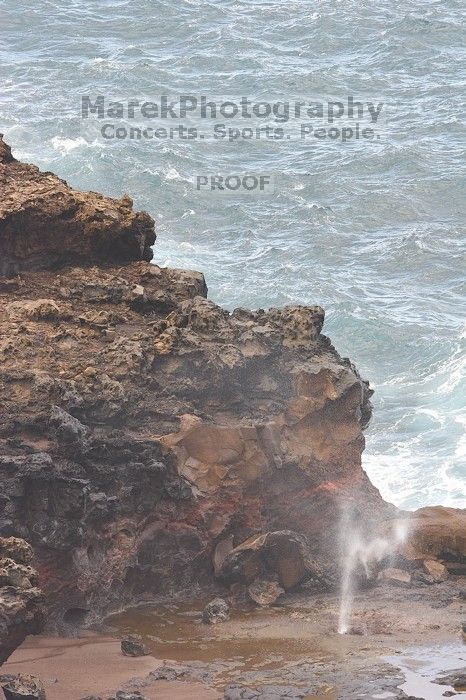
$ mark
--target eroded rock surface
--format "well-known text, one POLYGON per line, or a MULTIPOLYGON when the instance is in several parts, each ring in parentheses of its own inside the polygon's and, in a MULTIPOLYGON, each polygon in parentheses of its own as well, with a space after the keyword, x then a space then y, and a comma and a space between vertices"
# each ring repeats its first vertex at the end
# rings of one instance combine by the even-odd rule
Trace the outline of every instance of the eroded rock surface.
POLYGON ((218 568, 217 577, 228 583, 241 583, 250 584, 258 578, 264 579, 276 577, 283 590, 289 590, 306 578, 323 579, 323 574, 318 565, 312 558, 310 549, 305 536, 286 530, 284 531, 270 532, 249 538, 226 554, 222 564, 218 568))
POLYGON ((132 201, 126 194, 119 201, 96 193, 84 193, 71 189, 66 182, 49 172, 42 172, 35 166, 19 162, 11 155, 11 150, 3 141, 0 134, 0 274, 11 275, 25 269, 46 269, 71 263, 118 262, 152 258, 151 246, 155 241, 154 222, 147 213, 132 211, 132 201))
POLYGON ((33 556, 31 547, 24 541, 15 537, 5 538, 0 537, 0 665, 4 662, 22 642, 28 634, 36 634, 41 631, 44 623, 44 603, 42 591, 38 587, 38 576, 31 564, 33 556))
POLYGON ((4 676, 0 677, 0 686, 2 689, 6 700, 46 700, 46 696, 44 688, 40 680, 27 674, 19 674, 16 676, 4 676))
POLYGON ((396 568, 388 567, 380 572, 378 576, 378 580, 387 582, 393 585, 404 587, 409 587, 411 584, 411 575, 407 572, 403 570, 396 568))
POLYGON ((409 517, 407 525, 407 538, 402 550, 405 557, 410 560, 431 560, 439 557, 453 561, 458 561, 462 559, 466 562, 466 529, 465 510, 438 506, 418 509, 409 517))
POLYGON ((142 641, 142 637, 139 635, 129 635, 121 640, 121 650, 124 656, 137 657, 149 655, 149 651, 142 641))
POLYGON ((221 598, 215 598, 206 605, 202 614, 202 621, 206 624, 217 624, 225 621, 229 619, 229 607, 226 601, 221 598))
POLYGON ((382 528, 386 535, 389 530, 402 532, 403 536, 399 541, 396 547, 397 553, 397 565, 410 572, 414 572, 414 578, 425 583, 440 583, 448 579, 450 575, 457 576, 466 576, 466 510, 440 506, 432 506, 419 509, 412 513, 407 513, 391 522, 387 522, 382 528))
POLYGON ((284 592, 284 590, 277 581, 270 580, 256 579, 247 588, 249 598, 259 606, 264 607, 274 604, 284 592))

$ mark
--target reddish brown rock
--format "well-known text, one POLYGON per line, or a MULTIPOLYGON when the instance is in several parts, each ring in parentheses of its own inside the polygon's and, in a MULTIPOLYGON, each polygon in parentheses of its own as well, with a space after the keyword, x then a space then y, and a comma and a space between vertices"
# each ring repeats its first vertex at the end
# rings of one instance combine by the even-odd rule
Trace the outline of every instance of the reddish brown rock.
MULTIPOLYGON (((23 536, 33 544, 52 616, 58 626, 83 624, 114 608, 161 593, 212 583, 231 550, 251 538, 291 531, 305 537, 310 557, 321 568, 334 563, 342 502, 349 505, 366 529, 393 513, 360 467, 364 428, 370 418, 370 390, 349 360, 341 358, 322 331, 324 312, 319 306, 292 306, 279 309, 228 312, 208 300, 202 274, 159 268, 147 262, 153 227, 144 215, 133 214, 128 200, 113 201, 96 194, 75 192, 53 175, 2 157, 0 176, 6 195, 1 202, 0 245, 4 273, 22 272, 14 278, 0 280, 0 438, 0 473, 4 487, 0 534, 23 536), (50 263, 73 266, 55 270, 38 269, 50 263)), ((281 545, 278 558, 269 548, 265 567, 278 574, 282 588, 290 588, 306 576, 306 558, 281 545)))
POLYGON ((0 134, 0 163, 6 164, 15 161, 11 151, 11 147, 3 141, 3 134, 0 134))
POLYGON ((23 270, 49 269, 54 267, 72 264, 89 264, 112 261, 118 263, 141 259, 148 260, 152 258, 151 245, 155 242, 154 223, 148 213, 132 211, 132 201, 127 195, 117 200, 95 193, 87 193, 74 190, 65 182, 50 172, 42 172, 35 166, 18 162, 11 154, 11 150, 3 141, 0 134, 0 275, 12 275, 23 270))
POLYGON ((448 571, 446 567, 441 563, 437 561, 433 560, 425 560, 423 563, 423 567, 426 574, 432 578, 435 583, 444 582, 448 577, 448 571))
POLYGON ((435 560, 440 559, 448 566, 450 562, 461 567, 466 563, 466 509, 458 509, 439 506, 422 508, 388 523, 385 531, 394 530, 403 531, 405 535, 398 548, 400 553, 406 560, 413 561, 435 560))
POLYGON ((250 538, 229 552, 226 556, 218 572, 218 576, 229 584, 236 583, 248 583, 276 576, 282 588, 286 590, 291 589, 307 577, 322 578, 323 574, 316 562, 312 560, 309 546, 304 536, 290 531, 279 531, 268 533, 250 538))
POLYGON ((378 580, 397 586, 404 587, 409 587, 411 584, 411 575, 406 571, 396 568, 390 568, 383 569, 378 575, 378 580))

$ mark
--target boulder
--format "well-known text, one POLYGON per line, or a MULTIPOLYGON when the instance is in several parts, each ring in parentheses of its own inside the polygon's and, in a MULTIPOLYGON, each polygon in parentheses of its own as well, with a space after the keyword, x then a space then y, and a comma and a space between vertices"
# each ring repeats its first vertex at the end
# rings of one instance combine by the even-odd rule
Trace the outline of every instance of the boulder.
POLYGON ((258 605, 263 607, 274 604, 280 596, 286 591, 279 585, 277 581, 263 580, 257 579, 247 587, 249 598, 258 605))
POLYGON ((289 590, 308 577, 322 578, 322 570, 311 557, 310 551, 305 537, 295 532, 285 530, 283 531, 270 532, 260 535, 251 537, 230 551, 225 557, 219 570, 219 578, 230 584, 237 582, 249 584, 258 579, 267 579, 274 575, 278 577, 279 585, 285 590, 289 590))
POLYGON ((55 301, 41 298, 36 300, 11 302, 7 307, 6 311, 11 320, 18 322, 30 320, 31 321, 57 321, 62 318, 66 318, 66 314, 63 313, 55 301))
POLYGON ((3 690, 5 696, 5 700, 46 700, 45 691, 40 681, 32 676, 25 674, 19 674, 14 676, 9 675, 0 677, 0 685, 3 690))
POLYGON ((129 635, 121 640, 121 650, 123 655, 133 657, 139 657, 149 655, 150 651, 143 642, 141 636, 133 634, 134 635, 129 635))
POLYGON ((80 452, 85 452, 89 441, 89 429, 84 425, 80 421, 58 406, 52 406, 50 413, 50 425, 56 438, 59 443, 64 444, 80 452))
POLYGON ((433 577, 427 573, 422 569, 417 569, 412 572, 411 578, 413 582, 419 582, 428 585, 432 585, 436 583, 433 577))
POLYGON ((0 134, 0 163, 9 163, 17 161, 12 154, 11 147, 3 141, 3 134, 0 134))
POLYGON ((226 601, 221 598, 215 598, 206 605, 202 614, 202 621, 207 624, 215 624, 229 620, 229 607, 226 601))
POLYGON ((406 533, 402 541, 399 548, 400 553, 407 561, 442 560, 460 563, 466 563, 466 509, 458 509, 440 506, 432 506, 419 509, 405 517, 397 519, 388 523, 389 530, 397 529, 406 533))
POLYGON ((149 674, 150 678, 156 681, 161 680, 172 681, 186 676, 188 671, 186 667, 178 665, 172 666, 164 662, 164 664, 149 674))
POLYGON ((389 567, 379 572, 377 579, 380 581, 388 583, 392 585, 403 587, 409 587, 411 584, 411 575, 406 571, 396 568, 391 568, 389 567))
POLYGON ((434 583, 444 582, 448 577, 448 571, 446 567, 441 563, 435 560, 425 560, 423 563, 423 568, 426 574, 431 577, 434 583))

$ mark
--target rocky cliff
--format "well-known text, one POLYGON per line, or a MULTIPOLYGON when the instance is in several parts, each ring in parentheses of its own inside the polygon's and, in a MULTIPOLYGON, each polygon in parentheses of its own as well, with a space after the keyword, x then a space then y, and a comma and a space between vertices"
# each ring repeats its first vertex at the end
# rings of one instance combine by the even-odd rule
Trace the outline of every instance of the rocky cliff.
MULTIPOLYGON (((207 299, 205 280, 200 273, 161 268, 148 262, 154 237, 152 220, 146 213, 134 213, 129 197, 117 201, 92 193, 78 193, 53 175, 16 161, 0 138, 0 249, 2 277, 0 281, 0 466, 2 483, 0 535, 23 537, 33 545, 51 619, 64 625, 81 623, 135 600, 212 583, 216 575, 225 583, 225 570, 245 551, 244 542, 261 542, 261 559, 250 558, 246 583, 262 567, 276 573, 284 587, 283 567, 293 561, 295 575, 288 577, 289 587, 325 568, 327 582, 331 577, 342 504, 348 504, 367 527, 393 513, 362 471, 363 429, 370 417, 370 389, 349 360, 342 358, 322 332, 324 313, 318 306, 227 312, 207 299), (282 559, 278 561, 269 543, 280 543, 282 559)), ((234 565, 230 582, 243 576, 234 565)))

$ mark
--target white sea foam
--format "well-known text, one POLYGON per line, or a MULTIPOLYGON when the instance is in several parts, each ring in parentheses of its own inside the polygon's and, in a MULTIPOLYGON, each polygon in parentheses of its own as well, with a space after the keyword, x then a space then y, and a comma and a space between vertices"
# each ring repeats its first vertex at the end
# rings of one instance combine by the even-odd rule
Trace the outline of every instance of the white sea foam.
POLYGON ((175 167, 169 167, 163 174, 163 179, 167 181, 176 181, 180 182, 191 183, 191 179, 183 176, 175 167))
POLYGON ((55 150, 59 151, 63 156, 78 148, 83 147, 87 147, 89 144, 83 137, 71 138, 56 136, 51 139, 51 144, 55 150))
POLYGON ((345 504, 342 508, 340 528, 340 542, 342 557, 342 573, 338 627, 338 633, 347 634, 351 628, 351 620, 355 594, 357 589, 356 574, 358 566, 362 566, 368 580, 372 575, 372 568, 394 553, 399 545, 406 541, 409 527, 407 520, 396 522, 391 531, 386 537, 377 536, 372 538, 363 533, 361 527, 357 522, 351 505, 345 504))

